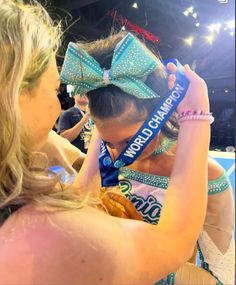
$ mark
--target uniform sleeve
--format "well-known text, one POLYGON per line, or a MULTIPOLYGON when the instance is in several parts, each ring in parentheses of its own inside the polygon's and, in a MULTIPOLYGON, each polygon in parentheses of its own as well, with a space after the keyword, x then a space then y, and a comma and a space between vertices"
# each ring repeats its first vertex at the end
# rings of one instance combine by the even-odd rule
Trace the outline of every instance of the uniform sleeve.
POLYGON ((221 192, 223 192, 231 186, 230 183, 229 179, 225 171, 224 171, 222 175, 216 179, 208 181, 208 195, 213 195, 217 194, 221 192))

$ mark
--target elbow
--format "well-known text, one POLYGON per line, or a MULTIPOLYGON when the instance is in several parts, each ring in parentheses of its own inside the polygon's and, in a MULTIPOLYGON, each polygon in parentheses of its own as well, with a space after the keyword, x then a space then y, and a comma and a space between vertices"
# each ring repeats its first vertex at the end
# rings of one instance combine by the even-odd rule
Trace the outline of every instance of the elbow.
POLYGON ((63 132, 59 132, 59 135, 64 138, 66 138, 66 131, 61 131, 63 132))
POLYGON ((66 131, 64 131, 60 133, 60 136, 70 141, 68 134, 68 132, 66 131))
POLYGON ((171 235, 172 239, 168 241, 169 247, 168 245, 169 256, 172 256, 172 258, 175 264, 176 269, 177 269, 187 262, 192 256, 197 243, 197 239, 198 238, 194 239, 188 236, 183 235, 179 236, 181 235, 178 233, 172 233, 171 235))
POLYGON ((175 249, 172 251, 175 252, 175 258, 177 266, 177 268, 178 268, 187 262, 193 256, 194 250, 196 246, 197 242, 197 240, 189 240, 185 238, 183 238, 175 244, 175 249))

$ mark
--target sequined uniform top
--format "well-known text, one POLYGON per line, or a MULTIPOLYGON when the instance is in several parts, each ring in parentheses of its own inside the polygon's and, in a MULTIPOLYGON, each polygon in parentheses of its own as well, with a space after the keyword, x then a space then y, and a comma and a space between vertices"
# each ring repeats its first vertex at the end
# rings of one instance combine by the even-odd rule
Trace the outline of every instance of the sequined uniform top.
MULTIPOLYGON (((160 176, 141 172, 125 167, 120 169, 119 180, 119 185, 122 192, 133 204, 142 215, 145 221, 152 224, 157 224, 160 218, 161 212, 170 178, 166 176, 160 176)), ((214 244, 207 232, 203 230, 198 241, 199 251, 200 249, 201 266, 215 276, 218 281, 218 284, 234 284, 234 244, 233 237, 226 253, 222 254, 214 244)), ((224 192, 231 185, 225 172, 224 173, 218 178, 208 182, 208 195, 215 195, 224 192)), ((166 282, 167 283, 156 283, 159 284, 175 284, 166 282)))

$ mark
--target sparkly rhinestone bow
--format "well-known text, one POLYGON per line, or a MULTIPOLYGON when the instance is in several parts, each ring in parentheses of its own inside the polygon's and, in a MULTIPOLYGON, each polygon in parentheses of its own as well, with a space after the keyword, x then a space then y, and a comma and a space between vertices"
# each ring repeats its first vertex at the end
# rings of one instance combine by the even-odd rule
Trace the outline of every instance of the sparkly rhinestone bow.
POLYGON ((83 94, 89 91, 112 84, 118 87, 124 91, 137 97, 142 99, 160 97, 155 92, 146 85, 143 81, 145 77, 157 69, 157 62, 155 56, 140 42, 131 34, 129 32, 122 41, 118 43, 114 51, 112 61, 111 68, 108 70, 104 70, 95 59, 84 50, 80 48, 74 43, 70 42, 67 49, 65 58, 61 72, 61 79, 63 83, 75 86, 74 94, 83 94))

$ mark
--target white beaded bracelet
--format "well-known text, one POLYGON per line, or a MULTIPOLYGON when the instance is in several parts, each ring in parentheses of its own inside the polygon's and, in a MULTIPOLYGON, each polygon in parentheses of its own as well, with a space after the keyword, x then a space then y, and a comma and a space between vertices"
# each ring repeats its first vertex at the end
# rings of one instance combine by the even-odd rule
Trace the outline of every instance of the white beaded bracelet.
POLYGON ((211 125, 214 121, 214 116, 213 118, 212 113, 202 111, 194 110, 188 110, 181 112, 182 113, 178 116, 178 120, 179 124, 185 121, 198 120, 205 121, 209 121, 211 125))

